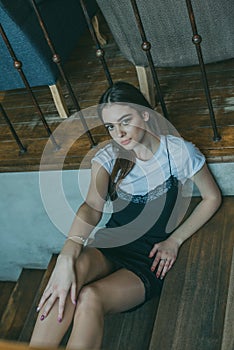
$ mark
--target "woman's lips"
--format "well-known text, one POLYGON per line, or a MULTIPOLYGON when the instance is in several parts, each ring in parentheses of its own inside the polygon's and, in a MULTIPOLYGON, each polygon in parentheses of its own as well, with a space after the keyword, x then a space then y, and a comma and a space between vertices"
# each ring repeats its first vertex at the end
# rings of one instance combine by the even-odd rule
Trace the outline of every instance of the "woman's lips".
POLYGON ((128 145, 131 141, 131 139, 127 139, 129 140, 123 140, 121 141, 121 145, 128 145))

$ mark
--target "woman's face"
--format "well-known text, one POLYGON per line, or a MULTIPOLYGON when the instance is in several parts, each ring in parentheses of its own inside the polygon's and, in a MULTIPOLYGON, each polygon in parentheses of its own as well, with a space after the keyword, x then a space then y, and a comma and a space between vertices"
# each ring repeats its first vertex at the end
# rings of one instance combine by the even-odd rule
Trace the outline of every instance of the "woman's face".
POLYGON ((144 142, 144 139, 146 135, 146 122, 149 118, 148 112, 143 112, 141 116, 140 113, 130 106, 126 105, 116 104, 110 104, 103 108, 102 115, 103 121, 110 134, 114 141, 123 147, 127 150, 132 150, 140 144, 144 142))

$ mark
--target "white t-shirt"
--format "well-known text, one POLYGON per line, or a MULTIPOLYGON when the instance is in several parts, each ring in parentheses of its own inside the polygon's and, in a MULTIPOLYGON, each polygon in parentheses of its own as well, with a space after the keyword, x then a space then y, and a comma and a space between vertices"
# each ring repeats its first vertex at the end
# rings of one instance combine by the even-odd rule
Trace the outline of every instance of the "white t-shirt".
MULTIPOLYGON (((205 162, 205 156, 190 142, 186 141, 182 138, 169 135, 160 135, 160 145, 158 149, 151 159, 144 161, 136 158, 136 164, 128 175, 120 183, 119 188, 123 191, 132 195, 144 195, 148 193, 164 183, 172 174, 174 176, 183 184, 201 169, 205 162), (168 155, 169 154, 170 162, 169 164, 168 155)), ((111 142, 103 148, 99 150, 92 160, 99 163, 111 174, 117 155, 116 151, 111 142)))

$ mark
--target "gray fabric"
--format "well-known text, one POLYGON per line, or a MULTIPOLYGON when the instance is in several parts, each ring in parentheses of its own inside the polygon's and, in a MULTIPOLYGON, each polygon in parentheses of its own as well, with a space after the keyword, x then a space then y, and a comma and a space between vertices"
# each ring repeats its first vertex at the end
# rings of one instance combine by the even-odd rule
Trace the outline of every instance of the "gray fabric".
MULTIPOLYGON (((192 31, 190 23, 185 0, 138 0, 137 3, 148 41, 151 43, 151 51, 155 66, 186 66, 193 65, 198 63, 195 46, 192 42, 192 31)), ((202 37, 202 49, 205 63, 218 61, 234 57, 234 0, 194 0, 192 3, 195 15, 198 32, 202 37)), ((124 56, 135 65, 147 66, 148 62, 146 58, 146 54, 142 51, 141 46, 142 40, 137 27, 130 0, 96 0, 100 8, 103 13, 117 43, 124 56)))

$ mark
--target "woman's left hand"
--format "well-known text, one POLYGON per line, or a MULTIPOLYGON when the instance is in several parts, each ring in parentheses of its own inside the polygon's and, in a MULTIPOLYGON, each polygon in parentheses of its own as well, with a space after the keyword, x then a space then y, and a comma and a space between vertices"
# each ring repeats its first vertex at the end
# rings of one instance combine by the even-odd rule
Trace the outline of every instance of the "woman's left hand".
POLYGON ((156 271, 156 277, 162 279, 164 278, 166 274, 171 268, 176 260, 178 253, 178 252, 180 245, 173 237, 169 237, 168 239, 159 243, 155 244, 150 252, 149 257, 152 258, 155 256, 153 263, 151 267, 151 271, 156 271))

